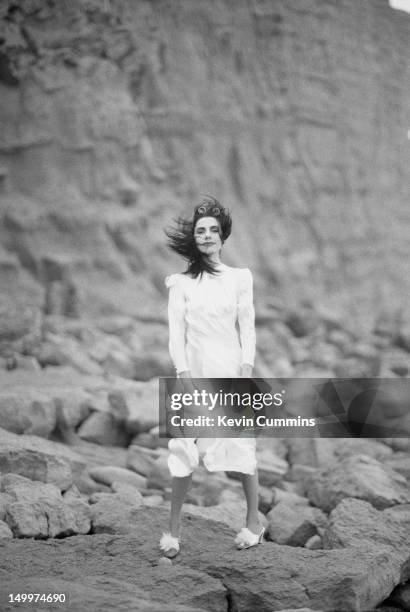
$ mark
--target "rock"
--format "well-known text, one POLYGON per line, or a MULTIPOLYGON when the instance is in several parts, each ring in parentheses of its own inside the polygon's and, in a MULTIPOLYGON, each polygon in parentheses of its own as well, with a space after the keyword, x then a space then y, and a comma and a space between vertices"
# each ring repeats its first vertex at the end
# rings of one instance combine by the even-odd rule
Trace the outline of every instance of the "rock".
POLYGON ((109 533, 122 534, 129 533, 136 529, 137 510, 143 502, 142 498, 138 501, 132 498, 117 494, 99 494, 99 500, 91 506, 91 511, 92 533, 109 533))
POLYGON ((20 392, 0 392, 0 427, 17 434, 32 434, 47 438, 55 428, 56 424, 56 412, 54 403, 50 398, 35 391, 28 392, 24 390, 20 392))
POLYGON ((48 366, 63 366, 69 364, 69 360, 63 350, 53 342, 51 340, 47 341, 44 341, 38 346, 34 352, 35 357, 41 366, 41 367, 45 368, 48 366))
POLYGON ((103 363, 104 371, 107 373, 129 379, 134 379, 135 375, 135 365, 133 355, 125 346, 123 351, 116 350, 110 351, 103 363))
POLYGON ((68 489, 63 492, 63 496, 66 502, 67 501, 72 500, 83 499, 83 497, 80 491, 76 485, 72 484, 68 489))
POLYGON ((137 446, 155 450, 159 448, 167 449, 169 440, 166 438, 159 438, 156 428, 149 431, 149 432, 138 434, 131 439, 130 445, 137 445, 137 446))
POLYGON ((392 455, 392 450, 385 444, 376 440, 361 438, 289 438, 287 442, 288 446, 288 460, 291 465, 296 464, 322 468, 338 463, 344 458, 353 454, 362 454, 383 461, 392 455))
POLYGON ((85 473, 75 479, 75 483, 81 493, 85 495, 90 495, 96 492, 110 492, 110 487, 101 483, 98 483, 87 474, 85 473))
POLYGON ((13 538, 13 533, 7 524, 7 523, 2 520, 0 520, 0 540, 3 538, 13 538))
POLYGON ((112 484, 112 491, 118 495, 122 498, 131 501, 134 505, 139 505, 145 501, 140 491, 133 486, 120 481, 121 482, 114 481, 112 484))
POLYGON ((132 333, 135 329, 135 321, 132 317, 117 315, 111 316, 102 316, 97 319, 96 324, 98 329, 107 334, 111 341, 111 336, 117 336, 121 339, 126 340, 132 333))
POLYGON ((341 327, 330 330, 327 336, 327 341, 330 343, 335 345, 342 353, 346 354, 349 350, 353 343, 353 339, 351 334, 343 328, 345 326, 341 325, 339 326, 341 327))
MULTIPOLYGON (((397 376, 408 377, 410 370, 410 356, 407 354, 405 358, 403 355, 397 356, 397 354, 393 357, 389 355, 386 359, 385 351, 382 357, 382 372, 386 369, 391 372, 397 376)), ((391 376, 386 376, 389 378, 391 376)))
POLYGON ((368 421, 379 425, 382 433, 380 435, 388 437, 390 435, 410 437, 410 413, 408 403, 408 383, 407 379, 395 379, 394 381, 390 380, 380 385, 380 389, 376 396, 368 421))
POLYGON ((272 491, 273 495, 273 506, 283 501, 287 506, 304 505, 309 505, 309 500, 306 498, 294 492, 284 490, 274 487, 272 491))
POLYGON ((410 452, 410 437, 408 438, 383 438, 383 442, 395 451, 404 452, 410 452))
POLYGON ((316 475, 317 469, 307 465, 301 464, 294 464, 291 469, 289 475, 289 479, 296 484, 296 488, 295 493, 299 496, 305 496, 307 488, 307 483, 309 483, 312 477, 316 475))
POLYGON ((406 325, 408 326, 404 326, 399 330, 395 339, 395 344, 399 347, 405 349, 405 350, 410 352, 410 325, 406 325))
POLYGON ((73 478, 79 476, 85 468, 85 464, 81 457, 64 445, 29 435, 20 436, 0 429, 0 471, 4 474, 11 472, 35 480, 56 485, 62 490, 66 489, 72 484, 73 478))
POLYGON ((172 560, 166 557, 161 557, 158 561, 158 565, 161 566, 168 567, 172 566, 172 560))
MULTIPOLYGON (((203 612, 204 608, 191 605, 181 605, 173 601, 169 603, 165 596, 160 601, 155 598, 155 587, 163 585, 164 590, 170 592, 170 586, 169 582, 182 580, 185 593, 191 588, 191 599, 195 599, 196 589, 200 592, 202 601, 216 588, 217 580, 195 571, 187 569, 185 574, 178 568, 156 567, 150 569, 146 575, 146 585, 135 586, 131 576, 125 581, 120 572, 116 572, 116 578, 111 577, 109 570, 105 576, 94 574, 91 568, 86 575, 79 575, 73 580, 63 579, 59 576, 54 576, 52 567, 46 575, 42 574, 32 577, 25 577, 26 591, 32 593, 58 593, 68 595, 70 612, 82 612, 86 609, 99 611, 118 610, 126 610, 130 612, 203 612)), ((20 579, 16 580, 13 576, 8 582, 7 586, 0 586, 0 595, 5 603, 2 612, 12 612, 17 603, 8 603, 8 592, 18 593, 20 579)), ((50 608, 50 603, 46 604, 41 608, 41 612, 50 608)), ((217 612, 215 605, 211 612, 217 612)), ((219 596, 218 605, 222 596, 217 592, 219 596)), ((215 595, 211 600, 215 601, 215 595)), ((58 602, 58 606, 64 605, 58 602)))
POLYGON ((360 358, 366 360, 373 360, 379 358, 379 352, 372 344, 364 342, 357 342, 347 351, 345 351, 345 357, 349 358, 350 357, 355 357, 360 358))
POLYGON ((134 374, 134 378, 138 381, 144 381, 148 382, 152 380, 154 376, 168 376, 174 373, 169 359, 164 346, 160 345, 164 344, 163 340, 166 334, 162 333, 162 343, 154 344, 152 341, 146 345, 140 355, 135 355, 134 360, 135 367, 134 374))
MULTIPOLYGON (((206 507, 185 503, 183 507, 183 512, 187 514, 197 516, 208 519, 212 522, 222 523, 230 527, 230 529, 236 532, 239 532, 241 528, 245 526, 246 510, 246 503, 244 499, 240 501, 229 501, 213 506, 206 507)), ((262 525, 266 525, 266 520, 264 515, 259 512, 259 520, 262 525)))
POLYGON ((74 451, 79 454, 86 463, 89 468, 93 467, 109 465, 119 467, 126 468, 127 449, 119 447, 109 446, 103 446, 82 440, 80 440, 74 451))
POLYGON ((268 527, 267 532, 269 539, 280 544, 285 544, 291 546, 305 546, 306 542, 313 536, 317 534, 319 528, 324 528, 327 522, 326 515, 318 509, 304 504, 298 504, 295 506, 288 505, 285 501, 281 501, 272 508, 266 517, 268 521, 268 527))
POLYGON ((262 485, 259 485, 258 500, 258 507, 261 512, 265 515, 270 510, 274 502, 274 491, 270 488, 266 487, 262 485))
POLYGON ((18 304, 14 304, 14 308, 8 308, 0 303, 0 354, 8 356, 14 352, 22 353, 31 349, 37 345, 41 339, 41 327, 42 315, 39 309, 29 306, 18 304))
POLYGON ((95 504, 101 501, 107 500, 109 501, 113 499, 133 506, 140 506, 144 502, 144 498, 138 490, 128 485, 124 485, 123 483, 114 483, 113 487, 109 493, 103 492, 96 492, 91 495, 89 499, 91 504, 95 504))
POLYGON ((147 479, 144 477, 128 469, 114 466, 98 466, 89 470, 89 475, 95 480, 104 484, 112 486, 116 482, 126 484, 138 489, 139 488, 145 488, 147 484, 147 479))
POLYGON ((312 536, 305 542, 305 547, 311 550, 318 550, 323 548, 322 543, 322 539, 320 535, 316 534, 312 536))
POLYGON ((339 378, 376 378, 380 375, 381 359, 378 353, 365 359, 362 357, 348 357, 341 359, 335 364, 333 369, 336 377, 339 378))
MULTIPOLYGON (((16 574, 25 578, 26 591, 30 586, 29 577, 47 576, 54 578, 51 591, 83 593, 83 599, 75 612, 81 612, 87 599, 87 590, 81 591, 79 584, 89 589, 93 583, 96 561, 98 566, 99 589, 106 599, 102 599, 95 593, 95 603, 110 607, 119 601, 110 599, 116 591, 122 593, 125 610, 134 610, 127 599, 130 588, 140 584, 145 596, 154 599, 157 590, 171 601, 176 612, 177 606, 194 602, 201 610, 208 610, 215 604, 215 612, 225 608, 227 595, 239 612, 256 609, 260 612, 306 607, 315 610, 332 611, 343 609, 371 610, 391 593, 391 572, 397 572, 387 552, 365 544, 358 547, 333 550, 312 550, 283 546, 268 542, 246 551, 235 551, 233 541, 233 531, 225 525, 193 516, 183 516, 183 553, 173 563, 173 567, 161 568, 157 567, 159 555, 158 544, 160 535, 168 521, 168 509, 139 507, 135 511, 135 520, 125 535, 99 534, 79 536, 51 542, 7 540, 0 548, 0 567, 9 568, 9 559, 13 557, 13 568, 2 570, 9 589, 16 574), (211 599, 208 605, 209 588, 219 593, 214 582, 204 582, 207 578, 215 576, 225 585, 224 601, 211 599), (61 570, 70 587, 59 584, 61 570), (114 591, 114 584, 117 579, 120 583, 114 591), (199 573, 189 578, 193 571, 199 573)), ((45 587, 43 582, 33 582, 34 591, 45 587)), ((167 603, 162 603, 153 610, 166 610, 167 603)), ((139 593, 132 592, 138 603, 139 593)))
POLYGON ((383 443, 376 440, 363 438, 347 438, 343 439, 333 440, 334 456, 333 462, 338 462, 342 459, 346 458, 350 456, 359 454, 368 456, 382 462, 388 461, 392 455, 389 448, 383 443))
POLYGON ((187 496, 187 502, 203 506, 214 506, 225 501, 237 500, 239 495, 239 499, 242 499, 242 486, 238 483, 227 477, 224 472, 211 473, 206 470, 204 466, 200 464, 194 471, 192 477, 192 483, 187 496))
POLYGON ((129 436, 124 429, 123 425, 111 414, 107 412, 103 412, 95 411, 82 423, 78 430, 78 436, 82 439, 102 445, 127 447, 129 440, 129 436))
POLYGON ((147 476, 153 468, 153 464, 159 455, 158 451, 149 449, 132 443, 128 448, 127 455, 127 468, 131 469, 136 472, 144 476, 147 476))
POLYGON ((410 485, 410 456, 408 453, 400 452, 396 452, 390 457, 386 460, 385 464, 399 474, 405 477, 410 485))
POLYGON ((309 357, 315 366, 332 370, 334 369, 340 357, 340 352, 338 348, 333 344, 325 342, 319 342, 314 345, 309 353, 309 357))
POLYGON ((405 478, 393 470, 383 465, 375 459, 362 455, 355 455, 344 459, 340 463, 311 476, 306 484, 307 496, 312 504, 326 511, 333 510, 344 498, 353 497, 367 501, 379 509, 410 502, 410 490, 405 478))
MULTIPOLYGON (((7 506, 12 500, 12 498, 8 495, 4 493, 0 493, 0 520, 3 522, 6 516, 6 510, 7 506)), ((1 481, 0 479, 0 483, 1 485, 1 481)))
MULTIPOLYGON (((350 547, 356 549, 363 547, 373 547, 379 551, 389 554, 389 560, 396 573, 396 585, 409 575, 408 564, 410 540, 410 505, 406 504, 380 511, 367 502, 362 500, 350 498, 342 501, 330 514, 328 525, 323 535, 323 545, 325 549, 333 548, 350 547)), ((395 584, 392 580, 392 589, 395 584)))
POLYGON ((148 475, 148 479, 147 486, 151 488, 164 489, 172 483, 172 477, 169 470, 167 462, 167 457, 161 454, 154 462, 150 471, 148 475))
POLYGON ((88 356, 82 345, 78 340, 66 336, 62 337, 48 332, 45 337, 47 343, 42 352, 35 354, 42 365, 63 365, 71 367, 75 370, 82 374, 89 375, 102 375, 104 372, 103 368, 95 361, 88 356))
POLYGON ((129 433, 133 435, 148 431, 158 424, 158 383, 157 379, 153 379, 148 382, 142 383, 143 382, 135 383, 127 388, 123 391, 125 403, 127 408, 126 424, 126 428, 129 433))
POLYGON ((78 427, 89 415, 92 409, 92 404, 91 395, 82 389, 74 389, 76 388, 68 390, 63 389, 54 395, 54 402, 56 407, 57 419, 57 424, 65 431, 70 430, 75 431, 78 427))
POLYGON ((316 312, 310 308, 302 308, 290 312, 286 319, 286 323, 296 337, 301 337, 309 335, 316 331, 321 323, 316 312))
POLYGON ((41 372, 41 368, 40 364, 36 358, 32 356, 26 356, 18 354, 14 354, 11 359, 12 363, 12 369, 17 368, 15 369, 20 369, 29 372, 34 372, 36 373, 41 372))
POLYGON ((58 488, 54 485, 33 481, 14 474, 9 474, 2 477, 1 484, 2 491, 12 498, 6 507, 6 521, 16 537, 32 537, 41 538, 66 536, 80 533, 84 534, 90 531, 90 510, 88 504, 77 497, 69 496, 65 499, 58 488))
POLYGON ((287 473, 289 466, 287 462, 276 455, 275 452, 265 447, 257 450, 258 471, 259 481, 261 485, 269 487, 274 486, 278 481, 282 480, 285 474, 287 473))
POLYGON ((288 327, 281 321, 266 321, 264 325, 259 329, 258 336, 258 350, 266 367, 266 373, 261 376, 272 377, 281 377, 292 376, 293 370, 291 362, 294 356, 292 345, 292 334, 288 327))
POLYGON ((144 497, 144 505, 152 507, 156 507, 162 505, 164 501, 164 498, 160 495, 157 494, 153 495, 149 495, 144 497))

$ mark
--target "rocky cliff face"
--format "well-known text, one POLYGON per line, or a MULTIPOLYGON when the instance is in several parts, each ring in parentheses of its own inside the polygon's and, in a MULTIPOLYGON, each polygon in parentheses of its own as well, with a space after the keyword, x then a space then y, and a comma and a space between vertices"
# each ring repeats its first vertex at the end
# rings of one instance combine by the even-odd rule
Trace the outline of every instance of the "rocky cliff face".
POLYGON ((409 253, 408 231, 409 157, 409 64, 410 18, 389 8, 387 1, 326 0, 228 0, 207 2, 106 0, 69 1, 5 0, 1 5, 0 72, 0 241, 0 279, 4 301, 39 304, 48 312, 76 316, 122 312, 138 317, 164 317, 166 296, 162 278, 182 265, 166 252, 162 228, 203 193, 213 193, 234 212, 235 230, 225 255, 227 263, 253 268, 258 307, 274 303, 279 296, 286 305, 307 301, 325 305, 371 325, 385 311, 394 316, 408 304, 410 278, 406 264, 409 253))

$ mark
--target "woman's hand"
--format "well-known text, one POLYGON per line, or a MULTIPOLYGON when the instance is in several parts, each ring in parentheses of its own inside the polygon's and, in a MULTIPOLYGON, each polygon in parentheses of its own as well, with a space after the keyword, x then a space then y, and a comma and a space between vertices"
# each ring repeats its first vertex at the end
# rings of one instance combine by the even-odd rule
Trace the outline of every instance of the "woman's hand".
POLYGON ((178 378, 183 380, 181 382, 184 392, 185 393, 193 394, 195 390, 195 386, 192 380, 192 378, 190 370, 186 370, 188 371, 183 371, 178 373, 178 378))
POLYGON ((253 366, 245 363, 246 364, 242 364, 241 369, 241 377, 247 378, 251 378, 252 376, 253 366))

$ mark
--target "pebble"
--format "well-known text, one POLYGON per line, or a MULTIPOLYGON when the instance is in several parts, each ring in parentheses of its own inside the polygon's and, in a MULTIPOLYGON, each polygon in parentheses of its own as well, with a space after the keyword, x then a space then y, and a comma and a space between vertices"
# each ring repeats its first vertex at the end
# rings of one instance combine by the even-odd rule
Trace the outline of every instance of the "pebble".
POLYGON ((158 565, 163 567, 172 566, 172 560, 166 557, 161 557, 158 562, 158 565))

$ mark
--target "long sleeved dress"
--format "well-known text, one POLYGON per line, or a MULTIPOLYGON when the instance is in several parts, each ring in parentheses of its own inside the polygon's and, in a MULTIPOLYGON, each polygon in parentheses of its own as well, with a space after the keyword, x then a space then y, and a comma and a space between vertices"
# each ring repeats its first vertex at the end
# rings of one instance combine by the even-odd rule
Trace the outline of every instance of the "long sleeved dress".
MULTIPOLYGON (((230 378, 240 376, 241 365, 246 363, 253 366, 255 354, 255 315, 253 303, 252 275, 249 269, 237 269, 219 263, 217 276, 206 273, 195 279, 183 274, 172 274, 164 280, 170 291, 168 307, 169 327, 169 351, 177 372, 190 371, 193 378, 230 378)), ((168 466, 173 476, 188 476, 198 464, 201 455, 208 471, 234 471, 253 474, 256 468, 255 438, 177 438, 169 441, 168 466)))

